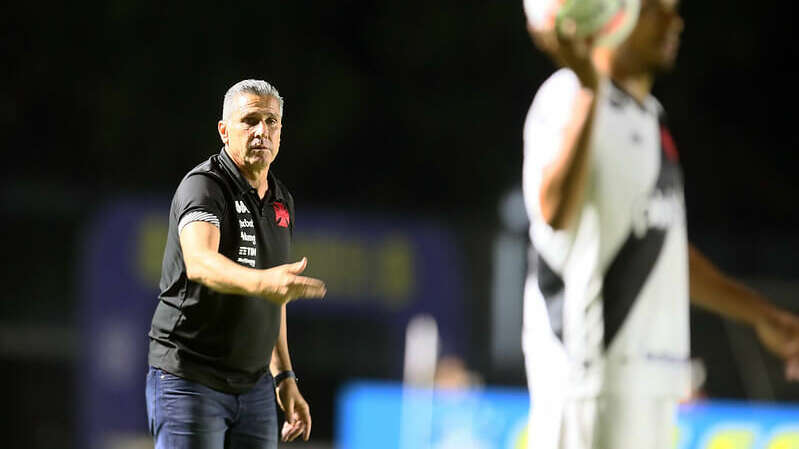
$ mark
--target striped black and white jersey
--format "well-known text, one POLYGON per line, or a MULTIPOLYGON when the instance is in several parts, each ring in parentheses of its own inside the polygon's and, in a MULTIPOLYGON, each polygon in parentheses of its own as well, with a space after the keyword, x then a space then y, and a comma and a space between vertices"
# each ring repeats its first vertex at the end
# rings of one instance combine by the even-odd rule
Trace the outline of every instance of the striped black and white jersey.
POLYGON ((579 83, 574 73, 564 68, 551 76, 538 90, 525 122, 523 188, 530 222, 531 252, 526 285, 523 344, 526 358, 535 362, 533 371, 550 369, 567 380, 571 394, 578 397, 614 392, 663 396, 683 395, 689 386, 689 312, 687 239, 682 178, 676 149, 666 126, 661 104, 651 95, 642 104, 610 81, 603 81, 598 92, 595 120, 590 142, 590 174, 581 210, 566 230, 554 230, 541 219, 539 196, 543 170, 558 153, 579 83))

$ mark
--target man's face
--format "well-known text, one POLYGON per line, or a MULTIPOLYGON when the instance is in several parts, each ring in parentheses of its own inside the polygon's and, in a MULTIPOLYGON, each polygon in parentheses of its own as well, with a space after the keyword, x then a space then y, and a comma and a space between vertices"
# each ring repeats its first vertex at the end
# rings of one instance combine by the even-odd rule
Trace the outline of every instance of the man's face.
POLYGON ((638 22, 630 35, 618 50, 617 54, 626 59, 631 58, 635 63, 643 65, 648 71, 657 72, 671 69, 674 65, 679 47, 680 35, 684 27, 684 23, 678 11, 678 0, 642 0, 638 22))
POLYGON ((224 118, 218 124, 219 133, 222 140, 228 148, 230 156, 238 166, 250 170, 259 170, 267 167, 276 159, 279 149, 282 124, 279 101, 271 96, 260 96, 248 93, 242 93, 235 97, 228 117, 224 118))

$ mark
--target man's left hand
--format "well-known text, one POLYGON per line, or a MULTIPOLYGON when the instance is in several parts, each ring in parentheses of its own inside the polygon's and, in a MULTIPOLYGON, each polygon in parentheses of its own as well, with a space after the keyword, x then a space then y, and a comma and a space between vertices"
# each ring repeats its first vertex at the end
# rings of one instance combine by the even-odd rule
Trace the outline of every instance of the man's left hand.
POLYGON ((755 323, 754 328, 762 344, 770 351, 782 359, 785 363, 785 375, 788 380, 799 380, 799 317, 789 312, 782 310, 777 310, 772 313, 770 313, 760 319, 755 323))
POLYGON ((285 421, 282 428, 281 435, 282 442, 289 442, 294 440, 302 434, 305 442, 309 440, 311 429, 311 421, 310 410, 308 404, 299 392, 295 379, 287 378, 281 382, 277 389, 278 402, 285 415, 285 421))

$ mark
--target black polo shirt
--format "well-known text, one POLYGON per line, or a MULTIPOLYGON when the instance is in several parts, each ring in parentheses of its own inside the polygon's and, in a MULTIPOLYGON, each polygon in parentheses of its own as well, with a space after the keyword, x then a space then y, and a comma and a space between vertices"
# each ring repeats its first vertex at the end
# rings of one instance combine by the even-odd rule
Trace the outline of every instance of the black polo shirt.
POLYGON ((149 365, 221 391, 239 394, 247 391, 267 372, 280 327, 280 306, 263 298, 219 293, 201 284, 188 280, 179 238, 179 226, 194 221, 208 221, 220 228, 219 253, 239 264, 253 268, 268 268, 289 262, 289 252, 293 230, 294 204, 290 193, 272 173, 268 173, 268 192, 262 201, 224 149, 190 171, 180 183, 171 203, 168 234, 163 261, 159 300, 152 321, 150 333, 149 365))

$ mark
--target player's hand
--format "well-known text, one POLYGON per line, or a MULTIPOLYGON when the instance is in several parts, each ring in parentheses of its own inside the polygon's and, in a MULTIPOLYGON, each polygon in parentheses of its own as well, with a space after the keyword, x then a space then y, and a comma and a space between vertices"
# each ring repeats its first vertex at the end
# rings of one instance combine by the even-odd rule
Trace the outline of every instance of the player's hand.
POLYGON ((262 296, 281 305, 298 298, 322 298, 326 293, 326 288, 323 281, 314 278, 299 276, 307 266, 307 258, 303 257, 301 261, 294 263, 281 265, 263 271, 260 290, 262 296))
POLYGON ((772 313, 766 314, 754 324, 754 328, 762 344, 770 351, 785 361, 785 375, 788 380, 799 381, 799 317, 789 312, 781 310, 777 310, 772 313))
POLYGON ((558 63, 562 65, 558 58, 558 40, 554 28, 551 29, 541 30, 534 28, 528 21, 527 26, 528 32, 531 37, 533 42, 537 48, 546 54, 555 59, 558 63))
POLYGON ((296 381, 290 377, 281 382, 277 389, 278 404, 279 404, 284 413, 285 419, 281 432, 281 441, 286 442, 291 442, 301 435, 303 435, 303 440, 308 441, 311 430, 311 418, 309 406, 300 393, 297 387, 296 381))
POLYGON ((557 60, 562 64, 572 70, 577 76, 583 87, 594 90, 598 87, 600 76, 592 60, 593 40, 593 36, 583 37, 577 36, 577 25, 572 19, 564 19, 563 23, 553 32, 557 41, 554 52, 557 60))

